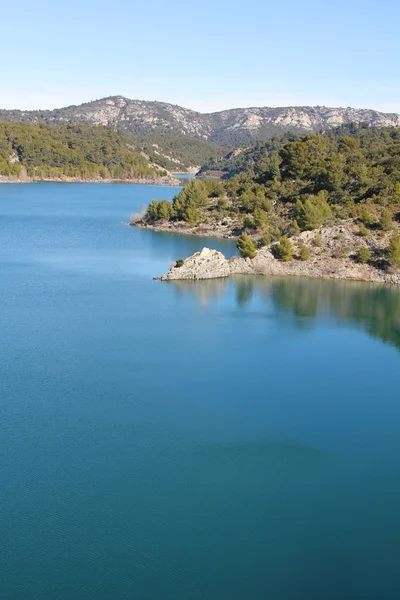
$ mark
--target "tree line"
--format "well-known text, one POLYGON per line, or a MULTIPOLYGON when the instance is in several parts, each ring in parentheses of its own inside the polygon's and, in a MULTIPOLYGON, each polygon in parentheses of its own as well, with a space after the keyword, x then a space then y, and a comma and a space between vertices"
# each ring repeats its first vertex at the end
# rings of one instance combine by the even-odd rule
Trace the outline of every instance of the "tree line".
POLYGON ((107 127, 82 125, 72 125, 58 126, 41 124, 23 124, 0 122, 0 175, 20 177, 23 172, 32 177, 44 178, 71 177, 90 179, 98 178, 107 179, 152 178, 165 174, 151 166, 143 156, 132 148, 129 138, 107 127))

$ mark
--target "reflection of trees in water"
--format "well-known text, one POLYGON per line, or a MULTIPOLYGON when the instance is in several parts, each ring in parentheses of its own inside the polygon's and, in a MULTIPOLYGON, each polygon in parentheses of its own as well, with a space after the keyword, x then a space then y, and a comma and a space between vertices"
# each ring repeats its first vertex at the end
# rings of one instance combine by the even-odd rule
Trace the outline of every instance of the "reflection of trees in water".
POLYGON ((235 280, 236 296, 237 302, 240 307, 244 306, 250 302, 253 296, 254 286, 254 281, 252 277, 248 277, 244 276, 245 277, 239 277, 235 280))
POLYGON ((372 336, 394 345, 400 349, 400 290, 395 287, 353 282, 337 282, 297 279, 283 279, 271 282, 270 294, 275 306, 283 310, 289 310, 297 316, 315 317, 322 314, 342 320, 350 321, 360 326, 372 336))
MULTIPOLYGON (((294 321, 295 326, 303 329, 311 326, 318 315, 324 315, 355 324, 373 336, 400 349, 400 289, 396 286, 382 286, 375 284, 291 278, 279 278, 240 276, 229 279, 229 287, 233 287, 238 307, 243 308, 250 303, 255 295, 274 306, 282 317, 286 315, 296 317, 294 321)), ((180 292, 190 291, 198 297, 203 305, 213 298, 222 297, 226 292, 228 279, 215 279, 217 280, 176 282, 174 284, 180 292)))

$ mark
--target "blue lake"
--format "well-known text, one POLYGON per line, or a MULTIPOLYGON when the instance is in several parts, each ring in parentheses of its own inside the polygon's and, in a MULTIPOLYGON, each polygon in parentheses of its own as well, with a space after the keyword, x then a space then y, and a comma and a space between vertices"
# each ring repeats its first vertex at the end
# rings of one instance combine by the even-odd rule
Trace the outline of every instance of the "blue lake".
POLYGON ((230 241, 162 234, 128 227, 130 213, 137 212, 152 199, 170 199, 179 188, 101 184, 28 184, 0 186, 0 536, 0 597, 9 600, 159 600, 302 600, 396 600, 400 594, 400 405, 398 387, 400 368, 400 291, 395 288, 349 283, 246 277, 205 282, 162 283, 151 278, 167 271, 170 263, 208 245, 233 255, 236 246, 230 241))

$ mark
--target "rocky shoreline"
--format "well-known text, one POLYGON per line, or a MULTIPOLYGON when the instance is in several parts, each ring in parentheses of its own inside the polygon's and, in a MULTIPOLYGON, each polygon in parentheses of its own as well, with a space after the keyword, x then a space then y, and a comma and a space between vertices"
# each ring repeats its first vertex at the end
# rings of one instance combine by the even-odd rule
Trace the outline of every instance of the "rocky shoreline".
POLYGON ((232 226, 229 224, 225 225, 219 224, 204 224, 193 226, 188 225, 183 222, 178 222, 162 221, 155 224, 148 222, 141 214, 131 220, 130 225, 136 227, 143 229, 147 229, 158 232, 164 232, 182 235, 194 235, 202 237, 208 237, 228 239, 236 240, 239 236, 232 232, 232 226))
POLYGON ((142 178, 114 179, 109 178, 105 179, 99 178, 89 179, 91 178, 67 177, 50 178, 34 177, 16 177, 0 175, 0 184, 18 184, 23 183, 46 182, 71 183, 120 183, 135 184, 152 185, 175 186, 180 186, 181 184, 177 178, 173 177, 164 177, 144 179, 142 178))
POLYGON ((273 254, 273 245, 261 248, 253 259, 236 256, 228 259, 220 252, 206 248, 179 262, 170 269, 168 273, 156 278, 163 281, 182 280, 199 280, 221 278, 237 275, 296 276, 317 279, 342 280, 396 284, 400 284, 400 270, 388 267, 381 258, 388 243, 389 234, 378 237, 374 237, 375 255, 369 264, 363 264, 358 261, 354 252, 345 248, 354 248, 354 239, 357 240, 358 247, 368 247, 368 240, 357 238, 355 232, 348 228, 334 226, 311 232, 304 232, 292 240, 294 245, 306 244, 311 250, 309 259, 303 261, 295 257, 290 261, 284 261, 276 259, 273 254), (313 245, 317 236, 322 242, 321 248, 313 245))
POLYGON ((183 261, 182 266, 174 266, 165 274, 160 277, 153 277, 162 281, 185 280, 203 280, 228 277, 234 275, 295 276, 317 279, 340 280, 346 280, 375 283, 400 284, 400 273, 382 271, 367 265, 356 263, 350 259, 331 259, 325 262, 314 259, 306 262, 295 260, 289 263, 280 261, 274 258, 270 251, 266 249, 260 250, 254 259, 244 259, 238 256, 227 259, 221 252, 204 247, 203 250, 194 254, 183 261))

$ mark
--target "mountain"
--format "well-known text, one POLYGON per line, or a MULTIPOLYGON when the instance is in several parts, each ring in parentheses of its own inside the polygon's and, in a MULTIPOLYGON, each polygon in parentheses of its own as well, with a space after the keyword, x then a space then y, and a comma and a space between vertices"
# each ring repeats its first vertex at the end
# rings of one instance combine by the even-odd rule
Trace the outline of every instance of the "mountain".
POLYGON ((166 134, 179 135, 210 141, 222 146, 234 146, 247 144, 255 140, 268 139, 289 130, 296 133, 304 133, 329 129, 351 123, 363 123, 377 127, 400 127, 400 115, 393 113, 384 113, 367 109, 317 107, 249 108, 240 108, 205 114, 163 102, 131 100, 118 95, 83 104, 53 110, 39 111, 0 110, 0 120, 30 123, 43 122, 56 125, 73 124, 106 125, 132 135, 166 134))

